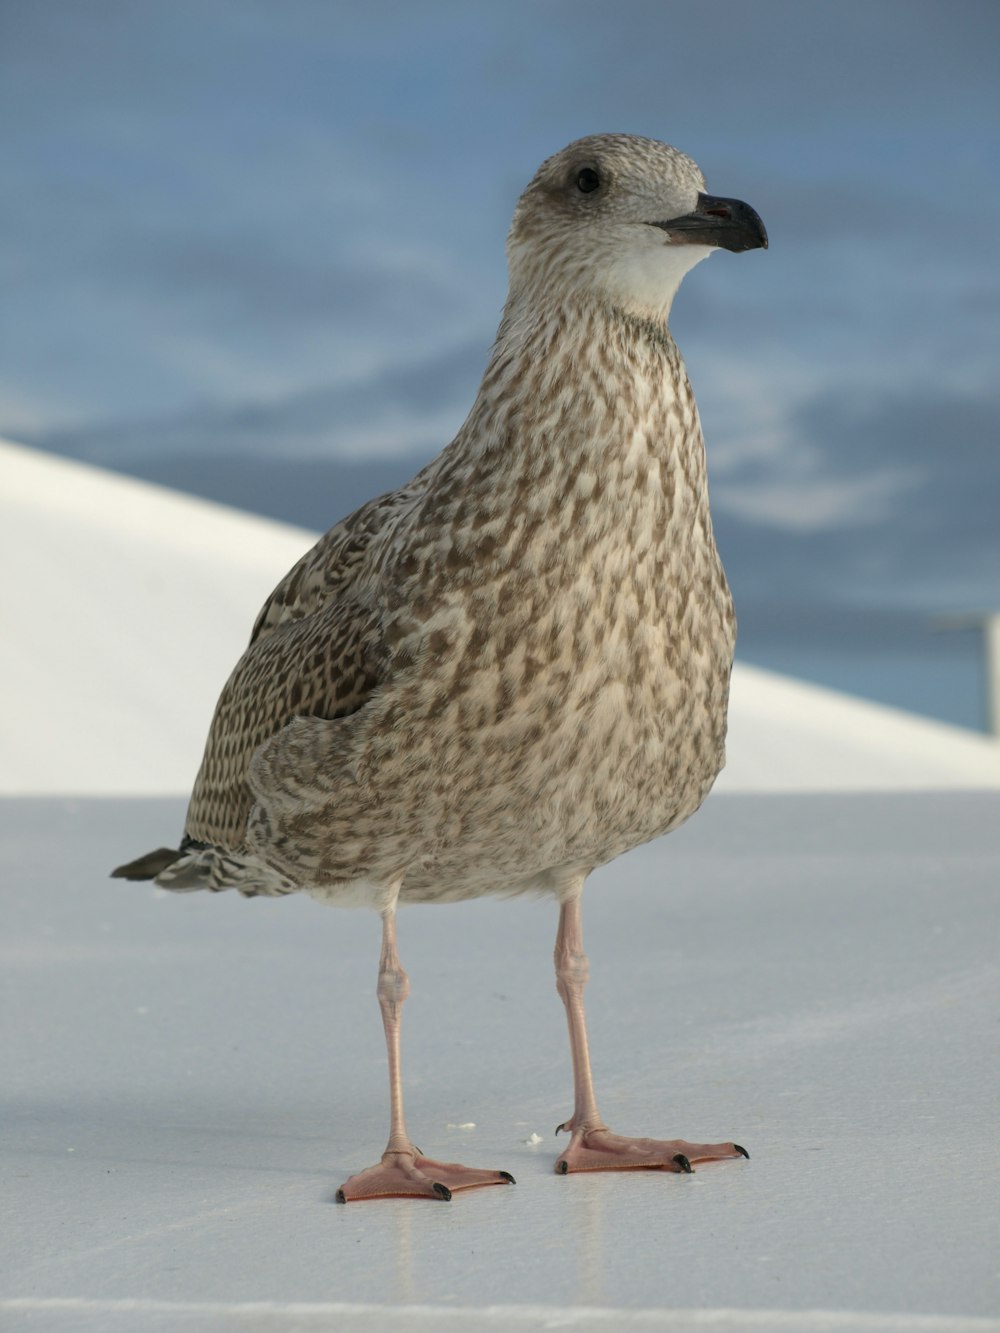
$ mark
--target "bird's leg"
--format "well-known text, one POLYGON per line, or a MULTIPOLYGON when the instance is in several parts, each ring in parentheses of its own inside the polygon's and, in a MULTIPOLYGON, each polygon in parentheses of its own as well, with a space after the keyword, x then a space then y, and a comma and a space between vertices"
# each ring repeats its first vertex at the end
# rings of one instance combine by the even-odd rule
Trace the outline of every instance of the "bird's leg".
POLYGON ((337 1201, 342 1202, 374 1197, 419 1196, 449 1200, 455 1190, 491 1184, 515 1183, 509 1172, 468 1168, 456 1163, 443 1163, 425 1157, 414 1147, 406 1129, 403 1106, 400 1033, 403 1004, 409 993, 409 979, 400 962, 396 945, 395 900, 382 911, 383 932, 377 991, 386 1039, 390 1090, 390 1127, 388 1143, 379 1163, 351 1177, 337 1190, 337 1201))
POLYGON ((561 1174, 586 1170, 656 1168, 676 1172, 691 1172, 692 1162, 749 1156, 744 1149, 732 1143, 706 1144, 625 1137, 612 1133, 601 1120, 594 1093, 582 992, 589 977, 589 963, 583 947, 580 889, 562 901, 554 955, 558 991, 563 1001, 567 1015, 574 1076, 574 1110, 572 1118, 556 1128, 572 1132, 570 1144, 557 1160, 556 1171, 561 1174))
POLYGON ((565 1006, 569 1031, 574 1080, 574 1114, 570 1120, 559 1126, 557 1130, 585 1131, 606 1129, 599 1114, 594 1093, 583 999, 584 988, 589 978, 589 960, 583 950, 581 901, 578 893, 562 903, 554 953, 557 989, 565 1006))
POLYGON ((387 1047, 387 1055, 390 1095, 390 1130, 386 1153, 405 1153, 413 1151, 405 1125, 401 1068, 401 1022, 403 1005, 410 992, 409 977, 401 965, 397 952, 395 907, 383 913, 383 930, 377 989, 387 1047))

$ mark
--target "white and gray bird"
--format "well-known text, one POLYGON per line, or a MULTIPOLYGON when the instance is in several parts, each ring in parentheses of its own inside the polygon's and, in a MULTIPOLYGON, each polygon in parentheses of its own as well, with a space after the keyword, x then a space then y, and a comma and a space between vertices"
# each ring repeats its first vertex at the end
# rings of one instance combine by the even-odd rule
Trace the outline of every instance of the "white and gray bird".
POLYGON ((409 986, 396 947, 396 904, 542 891, 559 902, 555 973, 569 1022, 576 1099, 558 1172, 646 1167, 689 1172, 692 1162, 747 1155, 737 1144, 622 1138, 603 1125, 593 1092, 582 999, 588 971, 581 929, 581 891, 592 869, 677 826, 699 807, 722 767, 735 625, 731 597, 713 538, 702 435, 694 398, 667 319, 684 273, 718 247, 737 252, 768 245, 762 221, 747 204, 709 194, 693 160, 658 140, 609 133, 580 139, 543 163, 518 202, 508 240, 509 294, 487 369, 468 418, 451 444, 402 489, 375 499, 327 532, 272 592, 217 706, 179 849, 153 852, 113 873, 180 891, 234 888, 247 895, 304 891, 332 904, 369 904, 384 921, 378 988, 388 1047, 392 1127, 383 1159, 340 1186, 340 1200, 413 1194, 449 1199, 453 1190, 512 1180, 506 1172, 431 1161, 414 1148, 403 1121, 399 1018, 409 986))

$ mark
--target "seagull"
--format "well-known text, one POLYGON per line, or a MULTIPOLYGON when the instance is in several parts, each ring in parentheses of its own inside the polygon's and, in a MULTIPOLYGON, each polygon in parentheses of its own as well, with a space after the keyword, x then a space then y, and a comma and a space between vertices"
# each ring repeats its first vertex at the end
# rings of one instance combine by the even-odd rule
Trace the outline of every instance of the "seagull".
POLYGON ((271 594, 218 701, 178 849, 158 849, 112 873, 178 891, 235 889, 247 896, 305 892, 332 905, 372 907, 382 918, 377 989, 389 1057, 390 1133, 382 1159, 340 1185, 339 1202, 398 1195, 450 1199, 453 1191, 514 1181, 509 1172, 434 1161, 415 1148, 404 1121, 400 1029, 409 982, 397 949, 396 906, 528 893, 553 896, 559 908, 554 971, 568 1021, 575 1097, 557 1173, 645 1168, 688 1173, 697 1162, 749 1156, 738 1144, 626 1137, 612 1132, 600 1118, 592 1078, 583 1000, 589 970, 582 933, 581 894, 590 871, 675 828, 699 808, 724 764, 728 693, 735 635, 732 600, 712 535, 703 440, 695 399, 668 323, 672 300, 685 273, 715 250, 767 248, 765 226, 746 202, 707 194, 701 171, 689 157, 665 143, 624 133, 582 137, 544 162, 518 200, 508 239, 509 294, 473 408, 453 441, 404 487, 368 502, 321 537, 271 594))

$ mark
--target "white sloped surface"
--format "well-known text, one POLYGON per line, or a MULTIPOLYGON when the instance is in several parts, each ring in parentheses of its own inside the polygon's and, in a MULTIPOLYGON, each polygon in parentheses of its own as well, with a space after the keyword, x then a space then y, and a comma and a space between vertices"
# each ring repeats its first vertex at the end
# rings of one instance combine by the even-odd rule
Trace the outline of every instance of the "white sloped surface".
POLYGON ((758 668, 737 663, 733 673, 727 765, 716 786, 719 791, 850 791, 1000 788, 1000 744, 983 735, 836 692, 758 668))
POLYGON ((0 443, 0 547, 5 574, 0 595, 5 650, 0 670, 5 706, 0 715, 0 793, 151 793, 189 790, 200 760, 205 736, 219 690, 245 646, 258 609, 280 577, 314 541, 313 535, 97 469, 0 443))
MULTIPOLYGON (((5 575, 0 588, 0 620, 5 630, 0 678, 6 705, 0 713, 0 794, 152 794, 189 791, 218 692, 242 650, 259 607, 280 578, 314 540, 313 534, 0 441, 0 552, 5 575)), ((986 738, 738 664, 734 673, 728 765, 719 790, 775 791, 1000 787, 1000 747, 986 738)))

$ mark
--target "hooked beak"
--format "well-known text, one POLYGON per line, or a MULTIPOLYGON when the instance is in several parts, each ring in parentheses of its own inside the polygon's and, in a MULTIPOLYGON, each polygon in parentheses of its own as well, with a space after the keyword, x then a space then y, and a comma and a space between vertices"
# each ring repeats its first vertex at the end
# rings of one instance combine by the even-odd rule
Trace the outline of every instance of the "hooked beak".
POLYGON ((753 208, 740 200, 713 196, 699 193, 695 210, 687 215, 667 221, 658 221, 648 224, 666 231, 674 244, 698 244, 723 248, 735 252, 768 247, 768 238, 762 220, 753 208))

